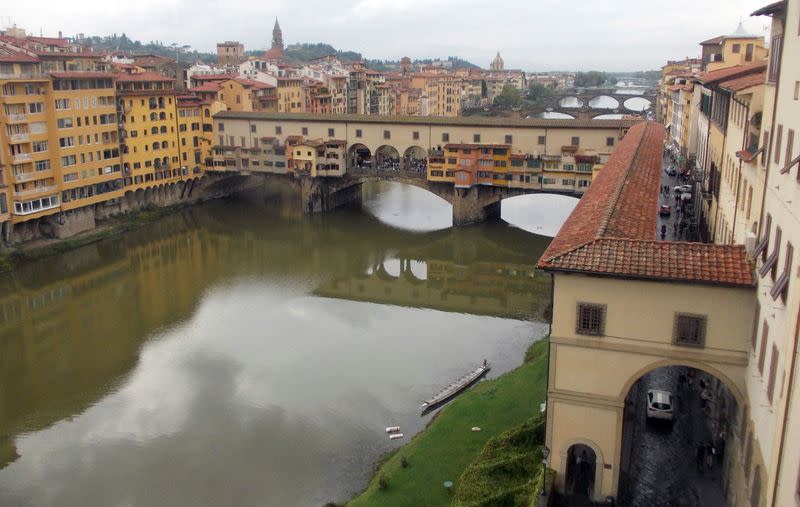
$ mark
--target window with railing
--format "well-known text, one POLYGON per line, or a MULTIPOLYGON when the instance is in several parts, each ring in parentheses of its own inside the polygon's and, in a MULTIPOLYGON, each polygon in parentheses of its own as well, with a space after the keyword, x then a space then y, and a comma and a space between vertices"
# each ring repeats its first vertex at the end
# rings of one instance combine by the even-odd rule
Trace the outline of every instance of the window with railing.
POLYGON ((773 37, 770 49, 768 81, 773 82, 777 82, 780 69, 781 53, 782 37, 780 36, 773 37))
POLYGON ((677 345, 699 347, 704 347, 705 343, 706 325, 706 316, 679 313, 675 315, 673 334, 673 344, 677 345))
POLYGON ((576 334, 596 336, 603 336, 605 329, 606 305, 600 304, 578 303, 576 310, 576 321, 575 330, 576 334))

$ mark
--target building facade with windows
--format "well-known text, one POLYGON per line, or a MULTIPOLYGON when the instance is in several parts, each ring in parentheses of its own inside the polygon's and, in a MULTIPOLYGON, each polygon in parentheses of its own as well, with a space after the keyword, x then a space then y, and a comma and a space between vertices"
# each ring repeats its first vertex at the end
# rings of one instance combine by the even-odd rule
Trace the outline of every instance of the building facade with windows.
POLYGON ((231 170, 244 165, 234 154, 260 148, 264 138, 277 139, 278 146, 290 146, 292 139, 324 141, 343 140, 345 144, 346 160, 349 168, 359 160, 372 166, 388 152, 399 161, 401 169, 424 166, 426 176, 430 181, 445 182, 464 187, 487 185, 548 191, 570 194, 582 194, 591 184, 593 177, 632 125, 640 120, 532 120, 469 118, 431 118, 355 115, 333 116, 327 115, 248 113, 224 111, 216 114, 214 131, 220 134, 213 166, 231 170))
POLYGON ((134 191, 152 186, 155 182, 166 183, 178 180, 181 176, 180 157, 178 149, 178 122, 176 93, 173 79, 154 73, 119 75, 116 81, 120 119, 120 133, 122 142, 124 185, 134 191))
MULTIPOLYGON (((676 365, 689 366, 714 374, 732 394, 729 407, 744 404, 750 331, 752 324, 755 295, 752 265, 743 246, 719 245, 656 240, 664 127, 655 123, 640 123, 630 129, 538 262, 537 268, 552 273, 553 309, 550 340, 546 443, 551 466, 556 472, 556 488, 563 492, 569 479, 568 465, 577 445, 591 451, 595 464, 590 497, 596 502, 618 494, 620 481, 636 471, 630 469, 630 458, 626 448, 626 400, 638 378, 658 368, 676 365)), ((739 453, 734 443, 726 448, 726 453, 739 453)))

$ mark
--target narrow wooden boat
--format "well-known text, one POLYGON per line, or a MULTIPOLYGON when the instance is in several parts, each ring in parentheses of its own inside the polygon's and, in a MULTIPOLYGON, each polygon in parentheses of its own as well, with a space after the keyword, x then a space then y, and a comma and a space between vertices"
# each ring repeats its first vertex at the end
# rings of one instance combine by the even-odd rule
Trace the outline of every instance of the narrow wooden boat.
POLYGON ((451 383, 434 396, 422 403, 421 408, 423 415, 447 402, 476 382, 486 374, 490 369, 490 365, 485 359, 480 366, 457 380, 451 383))

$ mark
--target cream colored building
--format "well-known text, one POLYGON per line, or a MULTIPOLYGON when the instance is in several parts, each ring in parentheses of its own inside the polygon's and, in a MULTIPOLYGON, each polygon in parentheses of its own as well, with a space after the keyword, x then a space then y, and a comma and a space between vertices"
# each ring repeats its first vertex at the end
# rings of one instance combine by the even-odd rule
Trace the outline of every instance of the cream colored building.
MULTIPOLYGON (((773 3, 752 14, 772 17, 769 68, 754 73, 702 81, 697 127, 707 124, 706 144, 698 133, 698 156, 717 166, 709 190, 716 194, 718 220, 712 238, 717 244, 652 242, 652 223, 636 222, 634 216, 652 216, 658 188, 641 191, 647 184, 635 178, 654 170, 635 162, 644 153, 641 144, 632 163, 620 170, 618 157, 629 150, 618 147, 538 264, 553 273, 554 302, 551 340, 547 440, 560 489, 569 481, 568 464, 572 445, 586 445, 596 456, 594 500, 616 494, 625 475, 624 395, 639 376, 657 366, 688 365, 711 374, 730 394, 723 412, 713 409, 708 424, 725 434, 726 443, 721 486, 727 506, 800 506, 800 404, 797 399, 800 322, 800 277, 794 249, 800 242, 800 147, 795 138, 800 130, 800 0, 773 3), (681 340, 681 317, 700 318, 694 340, 681 340), (615 174, 641 190, 629 199, 615 174), (606 217, 593 227, 592 214, 606 217), (634 215, 630 202, 636 202, 642 208, 634 215), (756 241, 748 234, 757 229, 756 241)), ((632 142, 641 127, 633 127, 622 144, 632 142)), ((653 146, 652 168, 659 167, 653 146)), ((721 75, 721 68, 704 75, 721 75)))
POLYGON ((758 283, 756 313, 758 321, 752 337, 747 378, 747 396, 745 440, 750 458, 731 488, 734 502, 757 497, 759 505, 792 506, 800 502, 800 405, 797 398, 799 380, 797 373, 800 290, 796 258, 792 245, 800 245, 800 168, 797 163, 800 144, 795 138, 800 129, 800 0, 789 0, 766 6, 753 14, 772 16, 769 66, 767 73, 764 114, 762 130, 769 135, 763 208, 760 215, 759 240, 753 254, 756 263, 758 283))
MULTIPOLYGON (((556 488, 562 492, 570 489, 576 445, 588 450, 593 473, 591 498, 597 502, 618 494, 622 477, 637 473, 630 466, 631 431, 626 425, 626 401, 635 383, 646 374, 663 367, 682 366, 697 368, 715 377, 729 391, 725 411, 745 403, 750 328, 752 328, 755 296, 752 266, 743 247, 655 240, 664 130, 660 124, 642 123, 632 127, 541 258, 537 267, 553 274, 553 311, 550 341, 546 445, 550 452, 550 467, 556 471, 556 488)), ((720 417, 715 431, 731 430, 720 417)), ((726 448, 734 457, 739 452, 734 442, 726 448)))

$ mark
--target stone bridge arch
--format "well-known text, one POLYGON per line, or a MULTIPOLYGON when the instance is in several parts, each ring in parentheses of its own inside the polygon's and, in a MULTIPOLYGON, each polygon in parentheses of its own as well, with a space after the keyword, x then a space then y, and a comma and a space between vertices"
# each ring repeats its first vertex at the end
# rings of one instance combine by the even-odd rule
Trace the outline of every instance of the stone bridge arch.
POLYGON ((598 94, 589 97, 585 103, 589 108, 594 109, 619 109, 621 106, 621 101, 618 97, 613 94, 598 94), (615 103, 615 105, 611 107, 603 107, 593 106, 592 103, 603 98, 607 98, 613 100, 615 103))

